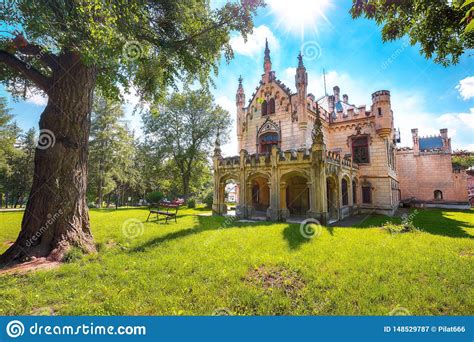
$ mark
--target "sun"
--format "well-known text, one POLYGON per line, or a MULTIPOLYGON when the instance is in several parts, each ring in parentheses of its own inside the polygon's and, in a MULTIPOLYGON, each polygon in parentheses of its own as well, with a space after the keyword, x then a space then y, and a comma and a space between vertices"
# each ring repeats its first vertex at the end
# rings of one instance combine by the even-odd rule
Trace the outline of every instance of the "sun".
POLYGON ((270 10, 271 15, 274 15, 277 19, 277 25, 285 28, 287 32, 297 35, 301 35, 301 38, 304 38, 305 33, 318 33, 318 26, 324 23, 328 24, 330 23, 326 15, 327 11, 333 6, 332 0, 267 0, 266 2, 270 10))

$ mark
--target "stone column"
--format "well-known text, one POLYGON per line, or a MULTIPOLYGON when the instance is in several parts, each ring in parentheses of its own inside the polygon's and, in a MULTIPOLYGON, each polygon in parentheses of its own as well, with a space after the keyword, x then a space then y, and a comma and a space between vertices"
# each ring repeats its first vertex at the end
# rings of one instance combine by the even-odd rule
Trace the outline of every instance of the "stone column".
POLYGON ((284 221, 290 216, 289 211, 287 207, 286 197, 286 193, 288 185, 286 182, 280 182, 280 207, 279 218, 280 220, 284 221))

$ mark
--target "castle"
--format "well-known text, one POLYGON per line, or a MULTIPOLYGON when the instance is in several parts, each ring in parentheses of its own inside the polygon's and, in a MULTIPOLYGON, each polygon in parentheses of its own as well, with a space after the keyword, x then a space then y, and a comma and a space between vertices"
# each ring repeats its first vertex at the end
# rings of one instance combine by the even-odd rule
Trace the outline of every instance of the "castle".
POLYGON ((292 216, 315 218, 324 224, 341 219, 354 213, 375 212, 391 215, 399 205, 401 198, 415 197, 426 200, 440 198, 433 191, 441 191, 443 200, 467 200, 467 184, 462 197, 462 181, 448 180, 453 172, 447 170, 451 150, 447 130, 441 130, 441 138, 435 138, 436 142, 426 142, 414 134, 414 149, 397 149, 398 133, 394 128, 389 90, 380 90, 373 93, 370 107, 353 105, 346 94, 341 95, 339 87, 333 87, 333 94, 318 98, 307 93, 308 75, 300 53, 295 78, 296 94, 277 78, 272 66, 269 46, 266 42, 264 58, 264 72, 258 86, 246 105, 246 98, 240 77, 236 96, 237 116, 237 137, 240 156, 223 158, 217 139, 213 158, 214 178, 213 213, 226 214, 225 192, 227 182, 237 183, 236 216, 250 218, 256 216, 263 216, 270 220, 285 220, 292 216), (420 185, 422 193, 413 188, 414 177, 420 176, 427 164, 436 163, 442 159, 446 164, 440 177, 420 185), (425 149, 422 144, 434 145, 425 149), (435 160, 427 162, 432 156, 436 156, 435 160), (461 189, 453 189, 454 183, 461 189))

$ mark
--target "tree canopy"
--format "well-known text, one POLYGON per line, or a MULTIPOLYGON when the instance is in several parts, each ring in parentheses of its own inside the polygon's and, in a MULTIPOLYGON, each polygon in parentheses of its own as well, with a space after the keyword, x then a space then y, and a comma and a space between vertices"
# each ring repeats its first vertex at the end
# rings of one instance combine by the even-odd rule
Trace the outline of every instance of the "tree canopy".
POLYGON ((234 30, 238 31, 245 37, 253 29, 252 16, 263 2, 259 0, 243 0, 239 3, 230 2, 218 9, 210 9, 209 1, 197 0, 182 1, 168 0, 155 1, 127 0, 104 1, 100 0, 50 0, 45 2, 32 0, 14 0, 1 3, 0 18, 8 33, 3 32, 0 38, 0 69, 0 80, 10 88, 14 94, 25 95, 25 87, 33 85, 47 93, 52 81, 51 76, 55 68, 59 68, 58 57, 62 54, 71 53, 97 70, 97 85, 105 95, 119 97, 121 88, 128 89, 132 84, 144 99, 155 100, 159 98, 179 80, 197 80, 206 85, 210 71, 216 72, 222 50, 227 59, 232 58, 232 50, 229 44, 229 33, 234 30))
POLYGON ((442 0, 353 0, 351 13, 354 18, 363 17, 374 20, 377 24, 382 26, 382 37, 384 41, 396 40, 408 34, 411 45, 420 44, 422 55, 429 59, 433 57, 435 62, 445 66, 458 63, 460 57, 465 51, 474 47, 474 34, 473 25, 471 21, 474 2, 470 0, 454 0, 450 1, 442 0))
POLYGON ((203 167, 211 153, 214 141, 218 132, 224 133, 228 132, 231 120, 228 112, 214 103, 213 97, 206 90, 190 90, 186 89, 182 92, 170 95, 159 108, 153 108, 143 117, 147 142, 164 158, 168 158, 180 175, 183 194, 186 199, 190 193, 190 185, 193 178, 201 177, 203 167))

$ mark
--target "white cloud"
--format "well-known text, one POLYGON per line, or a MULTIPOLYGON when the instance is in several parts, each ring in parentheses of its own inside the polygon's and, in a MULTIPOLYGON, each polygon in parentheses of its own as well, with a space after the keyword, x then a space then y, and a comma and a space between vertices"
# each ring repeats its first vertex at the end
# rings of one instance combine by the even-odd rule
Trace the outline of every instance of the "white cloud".
MULTIPOLYGON (((369 105, 368 100, 370 100, 370 93, 366 92, 364 88, 360 87, 360 83, 354 80, 349 74, 343 73, 339 73, 336 71, 328 71, 325 76, 326 82, 326 90, 328 94, 333 94, 333 86, 339 86, 341 96, 346 93, 349 97, 349 102, 357 106, 365 104, 369 105)), ((317 73, 308 69, 308 93, 314 94, 317 98, 324 95, 324 76, 322 72, 317 73)), ((287 86, 294 90, 296 68, 291 67, 284 70, 281 79, 287 86)))
POLYGON ((238 144, 236 134, 236 106, 234 102, 230 100, 227 96, 220 96, 216 98, 215 102, 223 108, 229 112, 232 120, 229 136, 229 141, 225 144, 221 146, 223 156, 233 156, 238 154, 238 144))
POLYGON ((48 102, 48 98, 47 97, 42 95, 43 94, 32 94, 27 96, 26 102, 33 104, 37 106, 46 106, 48 102))
POLYGON ((456 88, 459 92, 461 96, 464 100, 467 100, 471 98, 474 98, 474 76, 469 76, 459 81, 459 83, 456 87, 456 88))
POLYGON ((234 36, 230 39, 230 43, 234 51, 239 54, 251 57, 257 57, 264 49, 265 43, 265 39, 268 39, 268 42, 272 51, 278 50, 280 45, 276 37, 268 27, 264 25, 259 26, 254 28, 252 34, 247 37, 246 43, 241 35, 234 36))

